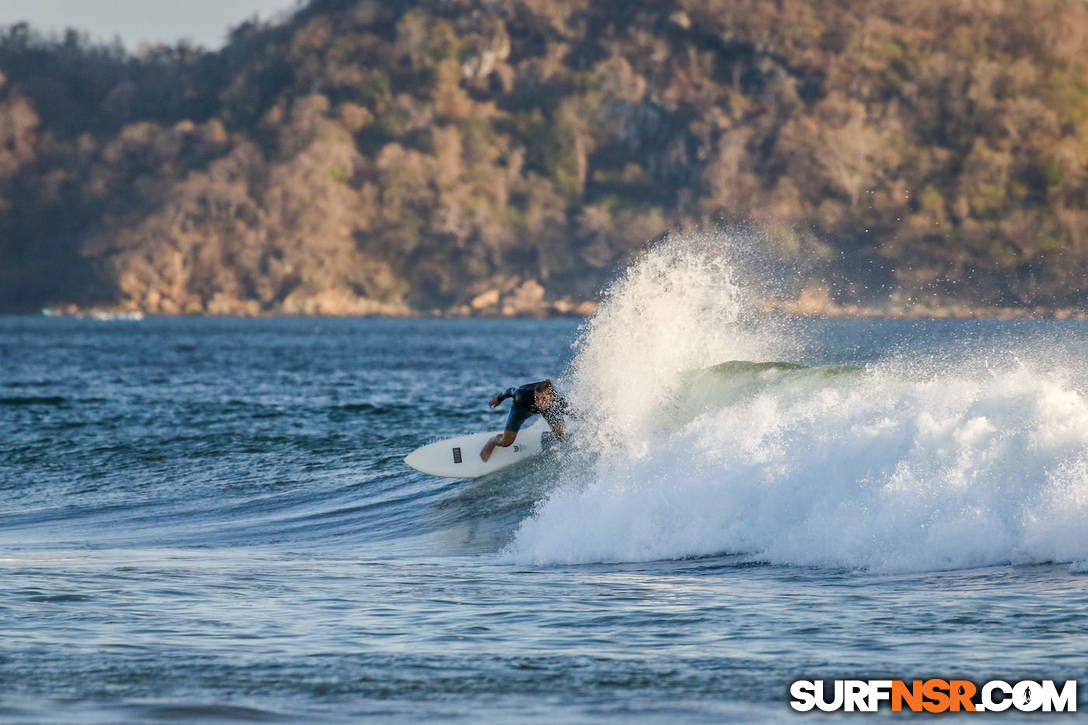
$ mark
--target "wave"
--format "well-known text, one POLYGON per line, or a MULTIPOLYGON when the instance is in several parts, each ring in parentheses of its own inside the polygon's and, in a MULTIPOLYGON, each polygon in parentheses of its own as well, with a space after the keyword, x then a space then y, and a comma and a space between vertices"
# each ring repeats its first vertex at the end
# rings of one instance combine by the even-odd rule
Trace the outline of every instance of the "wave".
POLYGON ((560 483, 519 526, 503 557, 510 562, 540 564, 640 561, 735 553, 772 563, 894 571, 927 571, 1014 563, 1073 562, 1076 569, 1088 559, 1088 397, 1080 384, 1084 373, 1073 364, 1042 363, 1008 351, 976 351, 952 361, 898 359, 860 368, 737 361, 711 365, 707 359, 730 360, 732 351, 788 349, 788 326, 746 327, 742 293, 722 261, 669 242, 643 259, 610 289, 603 307, 582 333, 570 381, 591 430, 582 444, 597 455, 593 465, 567 468, 560 483))

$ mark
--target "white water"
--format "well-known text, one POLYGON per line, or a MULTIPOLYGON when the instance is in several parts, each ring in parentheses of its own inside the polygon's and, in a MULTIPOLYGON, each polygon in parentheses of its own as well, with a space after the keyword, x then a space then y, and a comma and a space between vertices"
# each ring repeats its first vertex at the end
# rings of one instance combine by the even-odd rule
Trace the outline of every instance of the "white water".
POLYGON ((716 246, 711 238, 702 237, 692 240, 669 241, 650 250, 605 292, 602 304, 577 341, 570 397, 590 424, 591 444, 641 449, 660 435, 662 414, 669 410, 690 372, 730 360, 776 359, 783 347, 767 329, 753 329, 749 313, 753 305, 746 290, 737 282, 728 247, 716 246))
POLYGON ((697 245, 673 241, 651 251, 611 288, 598 314, 584 330, 573 367, 571 390, 596 436, 586 437, 599 456, 591 468, 572 468, 565 482, 521 525, 505 556, 514 561, 542 564, 651 560, 738 552, 768 562, 897 571, 925 571, 1012 563, 1070 562, 1077 571, 1088 561, 1088 397, 1076 382, 1085 370, 1033 361, 1022 352, 980 350, 951 363, 889 362, 847 375, 823 369, 691 373, 726 360, 778 359, 790 346, 788 327, 751 325, 752 304, 727 263, 701 240, 697 245))

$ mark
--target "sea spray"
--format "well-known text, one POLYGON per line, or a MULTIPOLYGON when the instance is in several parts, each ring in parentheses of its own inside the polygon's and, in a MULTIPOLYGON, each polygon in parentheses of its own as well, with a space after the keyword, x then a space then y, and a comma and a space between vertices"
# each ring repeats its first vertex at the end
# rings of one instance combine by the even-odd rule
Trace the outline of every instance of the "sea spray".
POLYGON ((686 374, 727 360, 764 358, 774 355, 782 347, 769 331, 770 321, 765 319, 762 328, 752 320, 753 303, 747 299, 748 287, 738 282, 737 243, 726 235, 706 234, 667 239, 646 252, 605 292, 598 312, 587 322, 575 346, 576 354, 569 377, 571 396, 588 425, 590 445, 597 447, 621 446, 628 454, 658 437, 657 421, 684 383, 686 374))
POLYGON ((872 569, 879 571, 925 571, 1014 563, 1088 561, 1088 399, 1068 363, 1045 363, 1022 351, 970 350, 953 359, 912 360, 907 356, 866 368, 718 365, 739 358, 758 359, 789 347, 780 327, 760 339, 760 326, 744 325, 749 300, 732 267, 702 246, 672 244, 651 250, 611 288, 599 313, 584 330, 572 368, 573 394, 588 409, 587 418, 611 435, 586 436, 598 450, 595 463, 565 471, 563 481, 520 526, 504 555, 512 561, 541 564, 648 560, 735 553, 774 563, 872 569))

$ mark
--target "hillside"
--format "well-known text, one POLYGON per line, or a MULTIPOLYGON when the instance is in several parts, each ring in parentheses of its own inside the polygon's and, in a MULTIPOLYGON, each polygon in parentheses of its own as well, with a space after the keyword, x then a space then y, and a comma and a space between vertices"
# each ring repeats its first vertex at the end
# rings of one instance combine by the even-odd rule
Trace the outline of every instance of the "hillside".
POLYGON ((1083 306, 1088 297, 1088 4, 1078 0, 779 0, 507 0, 417 0, 397 3, 315 0, 280 26, 239 26, 222 52, 159 47, 138 55, 89 43, 77 33, 46 39, 23 25, 5 29, 0 46, 0 311, 32 311, 47 305, 105 306, 169 314, 393 314, 437 310, 465 314, 576 312, 627 257, 667 231, 744 223, 765 250, 794 269, 788 294, 815 301, 810 307, 861 305, 876 309, 980 307, 1057 308, 1083 306))

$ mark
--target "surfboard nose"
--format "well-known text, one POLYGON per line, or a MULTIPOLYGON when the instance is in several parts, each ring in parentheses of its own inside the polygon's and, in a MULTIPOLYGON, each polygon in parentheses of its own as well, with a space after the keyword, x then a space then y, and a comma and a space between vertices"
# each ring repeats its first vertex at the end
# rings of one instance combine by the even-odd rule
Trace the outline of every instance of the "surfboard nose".
POLYGON ((405 456, 404 460, 407 465, 417 470, 421 470, 420 467, 423 463, 424 456, 419 449, 418 449, 405 456))

